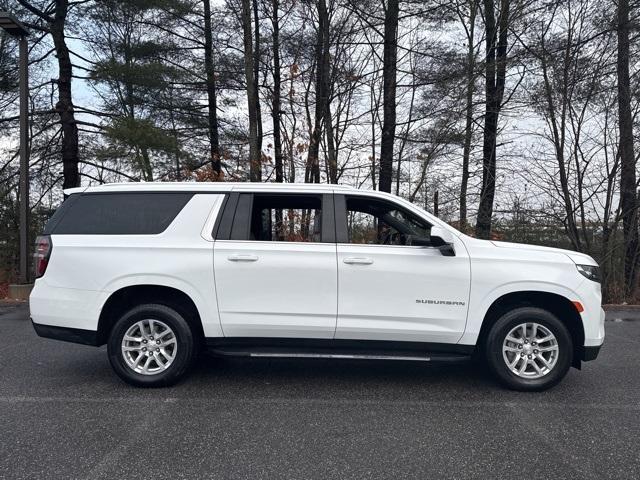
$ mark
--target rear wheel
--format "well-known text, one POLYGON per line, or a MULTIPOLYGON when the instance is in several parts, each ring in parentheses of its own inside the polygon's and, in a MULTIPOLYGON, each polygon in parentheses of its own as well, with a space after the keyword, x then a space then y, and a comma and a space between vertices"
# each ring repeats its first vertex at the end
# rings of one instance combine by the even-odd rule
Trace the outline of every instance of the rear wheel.
POLYGON ((181 379, 187 371, 196 353, 193 334, 186 320, 176 311, 166 306, 157 304, 148 304, 138 306, 124 314, 116 323, 111 332, 108 343, 108 354, 111 365, 120 378, 132 385, 144 387, 155 387, 172 385, 181 379))
POLYGON ((501 382, 511 389, 526 391, 538 391, 550 388, 562 380, 570 368, 573 355, 573 346, 571 336, 565 325, 553 314, 543 309, 531 307, 522 307, 504 314, 491 328, 486 341, 485 350, 489 367, 501 382))

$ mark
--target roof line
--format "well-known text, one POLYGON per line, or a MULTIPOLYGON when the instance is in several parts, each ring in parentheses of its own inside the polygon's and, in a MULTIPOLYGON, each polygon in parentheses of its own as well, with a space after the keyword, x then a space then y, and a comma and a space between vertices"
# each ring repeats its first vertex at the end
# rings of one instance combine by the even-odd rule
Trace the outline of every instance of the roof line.
POLYGON ((224 191, 239 190, 264 189, 285 190, 305 189, 314 190, 320 189, 325 190, 353 190, 353 187, 345 185, 328 184, 306 183, 276 183, 272 182, 268 183, 250 182, 125 182, 123 183, 110 183, 98 185, 68 189, 69 194, 72 193, 113 190, 156 190, 165 189, 178 190, 224 191))

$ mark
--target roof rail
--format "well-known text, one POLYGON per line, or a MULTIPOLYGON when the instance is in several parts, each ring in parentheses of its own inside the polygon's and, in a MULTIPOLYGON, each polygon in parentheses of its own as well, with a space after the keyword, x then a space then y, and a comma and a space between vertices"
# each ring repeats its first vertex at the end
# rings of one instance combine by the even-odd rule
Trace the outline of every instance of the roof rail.
POLYGON ((260 187, 287 188, 314 187, 321 187, 342 190, 351 190, 355 188, 347 185, 316 183, 286 183, 264 182, 120 182, 116 183, 109 183, 91 186, 95 187, 125 188, 140 187, 176 186, 183 186, 188 188, 189 186, 210 187, 245 187, 243 188, 260 187))
POLYGON ((70 193, 77 193, 83 191, 88 193, 113 192, 114 190, 141 191, 147 191, 147 192, 168 190, 171 191, 180 191, 189 190, 207 192, 228 192, 234 190, 238 191, 265 190, 283 191, 292 190, 307 190, 311 192, 338 190, 339 191, 349 191, 355 188, 345 185, 324 184, 310 183, 240 182, 125 182, 123 183, 111 183, 73 189, 70 193))

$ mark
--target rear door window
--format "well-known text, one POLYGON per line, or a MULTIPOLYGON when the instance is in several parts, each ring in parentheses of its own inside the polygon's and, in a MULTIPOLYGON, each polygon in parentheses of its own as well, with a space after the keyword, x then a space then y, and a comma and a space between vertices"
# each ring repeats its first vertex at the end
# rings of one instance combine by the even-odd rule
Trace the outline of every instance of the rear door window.
POLYGON ((335 233, 333 221, 333 211, 332 196, 325 194, 264 194, 260 193, 248 194, 242 193, 239 198, 229 239, 236 240, 265 241, 272 242, 333 242, 335 233))
POLYGON ((105 234, 159 234, 167 228, 190 199, 194 193, 175 192, 151 193, 130 192, 126 193, 102 193, 76 194, 67 199, 60 209, 60 215, 57 211, 45 227, 45 234, 82 234, 86 235, 105 234))

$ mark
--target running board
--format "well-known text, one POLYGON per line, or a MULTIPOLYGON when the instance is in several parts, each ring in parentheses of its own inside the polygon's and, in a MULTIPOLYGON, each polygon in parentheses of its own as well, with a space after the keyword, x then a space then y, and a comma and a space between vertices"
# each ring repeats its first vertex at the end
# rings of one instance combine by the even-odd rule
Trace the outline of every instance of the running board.
POLYGON ((404 356, 382 355, 350 354, 313 353, 278 353, 256 352, 249 352, 249 357, 278 358, 311 358, 334 359, 351 359, 374 360, 395 360, 418 361, 428 362, 432 359, 428 356, 404 356))
POLYGON ((471 355, 438 353, 422 353, 414 352, 404 355, 401 353, 365 353, 317 351, 300 352, 300 351, 270 349, 266 350, 254 349, 219 348, 208 348, 211 353, 218 356, 233 357, 270 358, 328 359, 351 360, 382 360, 405 361, 439 363, 453 363, 464 362, 470 359, 471 355))

